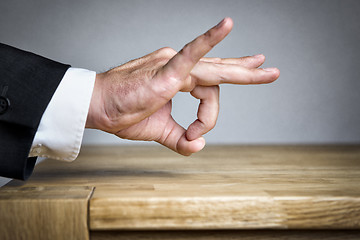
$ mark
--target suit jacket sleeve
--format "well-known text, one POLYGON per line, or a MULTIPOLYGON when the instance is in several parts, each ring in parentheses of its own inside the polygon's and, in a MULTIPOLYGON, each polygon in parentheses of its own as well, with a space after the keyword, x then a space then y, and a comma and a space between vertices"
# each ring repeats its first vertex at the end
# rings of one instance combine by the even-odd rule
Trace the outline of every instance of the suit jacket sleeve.
POLYGON ((25 179, 29 177, 33 170, 36 161, 36 157, 28 158, 29 152, 36 132, 42 116, 56 89, 63 77, 65 73, 70 66, 56 62, 29 52, 23 51, 0 43, 0 176, 21 179, 25 179))

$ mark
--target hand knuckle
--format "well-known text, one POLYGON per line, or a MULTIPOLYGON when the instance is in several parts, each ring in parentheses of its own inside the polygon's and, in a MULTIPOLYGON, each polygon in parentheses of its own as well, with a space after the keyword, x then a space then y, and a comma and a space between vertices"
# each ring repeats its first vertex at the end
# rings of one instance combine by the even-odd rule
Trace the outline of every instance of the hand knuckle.
POLYGON ((169 47, 163 47, 165 48, 161 48, 159 51, 162 56, 170 57, 174 55, 176 52, 175 50, 169 47))
POLYGON ((209 130, 213 129, 216 125, 216 119, 212 119, 214 120, 210 121, 209 126, 209 130))
POLYGON ((249 75, 247 80, 248 84, 254 84, 255 83, 257 79, 256 72, 252 71, 250 75, 249 75))
POLYGON ((211 30, 207 32, 202 35, 199 39, 203 45, 204 44, 205 44, 212 48, 217 44, 213 43, 212 38, 213 40, 213 35, 211 31, 211 30))
POLYGON ((203 119, 201 126, 205 133, 206 132, 207 132, 214 128, 216 124, 216 119, 212 119, 211 118, 204 120, 203 119))
POLYGON ((181 54, 185 56, 190 56, 191 50, 191 43, 186 44, 181 50, 180 53, 181 54))

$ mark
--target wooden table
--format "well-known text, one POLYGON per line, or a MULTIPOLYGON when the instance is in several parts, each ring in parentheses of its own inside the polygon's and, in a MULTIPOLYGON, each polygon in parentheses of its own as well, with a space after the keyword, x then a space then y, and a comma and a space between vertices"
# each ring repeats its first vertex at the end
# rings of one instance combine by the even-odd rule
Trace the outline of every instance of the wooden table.
POLYGON ((5 187, 0 189, 0 239, 169 239, 353 239, 360 239, 360 146, 207 146, 202 152, 189 157, 183 157, 161 147, 84 147, 78 159, 72 163, 47 160, 37 166, 33 175, 27 182, 13 181, 5 187))

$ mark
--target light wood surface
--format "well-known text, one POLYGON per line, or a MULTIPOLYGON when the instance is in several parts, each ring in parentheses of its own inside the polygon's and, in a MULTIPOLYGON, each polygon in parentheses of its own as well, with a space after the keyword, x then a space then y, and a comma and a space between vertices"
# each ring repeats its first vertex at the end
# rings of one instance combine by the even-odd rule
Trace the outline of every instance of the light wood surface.
POLYGON ((89 198, 93 190, 91 187, 73 186, 59 186, 55 187, 26 187, 10 188, 6 187, 0 189, 0 240, 32 239, 41 240, 52 240, 89 239, 89 232, 87 220, 87 211, 89 198))
MULTIPOLYGON (((96 187, 89 203, 89 221, 91 230, 119 230, 225 229, 360 229, 360 146, 212 146, 191 157, 183 157, 161 147, 129 147, 83 147, 80 157, 74 162, 69 164, 51 160, 40 164, 31 178, 24 186, 85 186, 96 187)), ((12 185, 19 184, 13 181, 12 185)))

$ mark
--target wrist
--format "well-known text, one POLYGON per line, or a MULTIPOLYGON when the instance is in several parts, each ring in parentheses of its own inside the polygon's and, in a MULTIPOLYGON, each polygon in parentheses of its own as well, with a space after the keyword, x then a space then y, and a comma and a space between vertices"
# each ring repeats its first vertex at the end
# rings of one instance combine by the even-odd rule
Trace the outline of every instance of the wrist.
POLYGON ((103 107, 102 87, 102 83, 103 73, 99 73, 101 74, 96 74, 95 82, 93 91, 89 107, 89 109, 85 126, 85 128, 97 129, 102 130, 101 128, 103 115, 102 113, 103 107))

